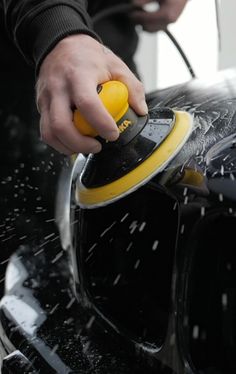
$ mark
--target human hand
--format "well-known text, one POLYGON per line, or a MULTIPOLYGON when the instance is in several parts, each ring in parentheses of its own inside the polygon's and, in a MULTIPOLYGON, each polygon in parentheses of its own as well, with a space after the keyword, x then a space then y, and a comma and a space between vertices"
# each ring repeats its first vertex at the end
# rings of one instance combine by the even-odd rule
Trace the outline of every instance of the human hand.
POLYGON ((61 153, 68 155, 75 153, 98 153, 101 149, 101 143, 92 137, 82 135, 76 128, 73 123, 73 112, 76 107, 90 125, 96 130, 101 137, 110 141, 116 140, 119 136, 119 132, 115 122, 102 103, 97 93, 97 86, 100 84, 110 80, 118 80, 126 84, 129 94, 129 103, 136 113, 142 115, 147 114, 147 108, 145 100, 145 92, 142 84, 129 69, 124 62, 111 51, 93 38, 84 34, 78 34, 66 38, 59 42, 56 46, 45 58, 40 68, 38 80, 36 86, 36 98, 37 106, 41 116, 40 121, 40 127, 41 137, 43 141, 61 153))
MULTIPOLYGON (((188 0, 158 0, 159 8, 157 10, 153 11, 137 10, 132 13, 132 17, 133 21, 137 24, 142 25, 143 30, 150 32, 155 32, 161 30, 165 30, 170 23, 174 23, 178 18, 182 12, 188 0)), ((142 7, 147 4, 155 2, 152 0, 133 0, 133 4, 142 7)))

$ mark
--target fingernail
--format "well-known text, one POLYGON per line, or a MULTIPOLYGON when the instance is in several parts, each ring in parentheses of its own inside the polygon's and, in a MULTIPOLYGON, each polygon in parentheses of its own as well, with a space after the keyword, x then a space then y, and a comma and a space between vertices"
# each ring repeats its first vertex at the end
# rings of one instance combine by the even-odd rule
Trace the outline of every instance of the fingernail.
POLYGON ((97 144, 92 148, 91 153, 97 153, 101 151, 102 147, 100 143, 98 144, 97 144))
POLYGON ((113 131, 112 134, 113 139, 115 139, 116 140, 119 136, 119 131, 117 127, 117 130, 113 131))
POLYGON ((119 133, 118 129, 116 130, 110 131, 109 133, 109 137, 106 137, 106 139, 110 140, 108 141, 113 141, 117 140, 118 136, 119 138, 119 133))

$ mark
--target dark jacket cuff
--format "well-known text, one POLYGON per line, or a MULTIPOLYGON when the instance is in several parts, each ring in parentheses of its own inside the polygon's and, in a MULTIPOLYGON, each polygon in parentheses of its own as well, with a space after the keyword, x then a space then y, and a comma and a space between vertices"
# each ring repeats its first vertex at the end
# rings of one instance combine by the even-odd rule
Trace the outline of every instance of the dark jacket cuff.
MULTIPOLYGON (((81 33, 90 35, 101 42, 100 38, 98 36, 88 25, 88 24, 76 10, 66 5, 57 5, 42 12, 35 17, 28 26, 28 35, 26 39, 24 36, 23 43, 19 43, 19 47, 29 63, 34 64, 36 68, 36 75, 37 75, 41 64, 43 60, 59 41, 70 35, 81 33)), ((22 40, 18 34, 17 40, 22 40)))

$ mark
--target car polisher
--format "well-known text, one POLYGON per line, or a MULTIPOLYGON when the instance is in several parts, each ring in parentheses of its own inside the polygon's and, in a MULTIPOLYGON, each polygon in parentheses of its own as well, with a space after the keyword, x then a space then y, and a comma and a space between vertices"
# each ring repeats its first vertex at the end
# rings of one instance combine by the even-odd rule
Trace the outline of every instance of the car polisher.
POLYGON ((76 199, 79 206, 83 208, 93 208, 107 205, 127 195, 148 182, 152 177, 161 172, 176 155, 184 145, 192 131, 193 123, 193 119, 192 115, 184 111, 173 110, 167 107, 155 107, 149 110, 148 114, 144 116, 138 116, 128 104, 128 89, 122 82, 116 81, 108 81, 98 87, 98 95, 106 108, 112 116, 117 124, 120 133, 119 138, 115 141, 109 142, 99 137, 97 133, 83 117, 78 110, 75 110, 73 120, 75 125, 82 134, 96 137, 102 144, 102 150, 96 154, 90 154, 86 157, 86 161, 78 179, 76 183, 76 199))

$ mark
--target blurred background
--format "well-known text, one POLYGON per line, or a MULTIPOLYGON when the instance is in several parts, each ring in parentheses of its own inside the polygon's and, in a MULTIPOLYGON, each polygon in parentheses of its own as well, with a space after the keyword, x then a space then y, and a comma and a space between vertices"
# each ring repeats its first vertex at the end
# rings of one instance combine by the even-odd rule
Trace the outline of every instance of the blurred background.
MULTIPOLYGON (((189 1, 182 14, 176 23, 170 25, 169 30, 180 45, 188 59, 195 73, 198 78, 206 78, 215 73, 216 71, 236 66, 236 43, 235 39, 236 31, 236 24, 235 20, 236 8, 236 0, 189 0, 189 1)), ((149 34, 140 30, 141 36, 141 42, 136 55, 136 61, 147 92, 151 91, 157 88, 163 88, 190 80, 191 76, 180 54, 175 46, 169 38, 163 31, 156 34, 149 34)))

